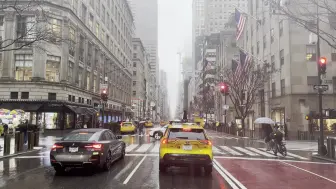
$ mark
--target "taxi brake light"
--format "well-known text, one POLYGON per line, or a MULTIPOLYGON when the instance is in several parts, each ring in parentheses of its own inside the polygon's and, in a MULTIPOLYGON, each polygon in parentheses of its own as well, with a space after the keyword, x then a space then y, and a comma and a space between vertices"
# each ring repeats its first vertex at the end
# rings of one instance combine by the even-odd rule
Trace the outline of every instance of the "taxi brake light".
POLYGON ((168 143, 168 139, 163 139, 161 143, 163 144, 167 144, 168 143))
POLYGON ((191 128, 183 128, 182 130, 186 132, 190 132, 191 130, 191 128))

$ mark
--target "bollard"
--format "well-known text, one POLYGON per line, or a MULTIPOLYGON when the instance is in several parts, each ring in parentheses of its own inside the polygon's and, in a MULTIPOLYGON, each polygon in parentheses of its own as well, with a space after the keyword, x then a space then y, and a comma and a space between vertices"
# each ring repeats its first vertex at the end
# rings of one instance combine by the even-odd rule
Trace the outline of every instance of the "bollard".
POLYGON ((32 150, 34 146, 34 133, 32 131, 28 131, 27 136, 28 134, 28 150, 32 150))
POLYGON ((39 146, 39 132, 35 132, 34 139, 34 144, 35 148, 37 146, 39 146))
POLYGON ((19 147, 19 151, 22 151, 23 150, 24 142, 24 133, 22 132, 21 131, 19 135, 20 139, 19 142, 20 140, 19 147))
POLYGON ((19 151, 20 139, 20 132, 18 131, 16 131, 14 136, 15 138, 15 152, 18 152, 19 151))
POLYGON ((10 154, 11 139, 11 136, 8 134, 4 134, 4 155, 6 155, 10 154))

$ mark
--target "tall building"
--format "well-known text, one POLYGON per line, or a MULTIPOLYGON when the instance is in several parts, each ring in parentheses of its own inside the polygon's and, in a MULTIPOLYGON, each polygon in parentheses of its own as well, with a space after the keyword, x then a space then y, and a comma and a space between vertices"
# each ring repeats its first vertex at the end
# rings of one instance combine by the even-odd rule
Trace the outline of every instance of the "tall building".
POLYGON ((151 81, 155 82, 151 85, 155 91, 155 98, 153 102, 157 106, 158 95, 159 75, 159 70, 158 47, 158 0, 129 0, 131 6, 133 11, 135 23, 135 36, 141 39, 145 47, 146 51, 150 56, 149 58, 150 70, 152 77, 151 81))
POLYGON ((3 59, 2 71, 0 81, 0 103, 2 108, 21 109, 30 113, 30 118, 36 117, 37 120, 46 120, 45 129, 63 129, 74 128, 87 123, 89 127, 94 127, 96 112, 93 108, 104 107, 99 115, 104 122, 121 120, 130 116, 131 112, 131 91, 132 77, 130 72, 132 55, 132 33, 133 17, 126 0, 99 1, 95 0, 75 1, 50 1, 36 7, 31 12, 25 11, 16 14, 11 10, 3 9, 4 16, 0 16, 4 35, 2 39, 6 40, 21 39, 8 46, 3 47, 1 51, 3 59), (105 86, 109 88, 103 92, 108 94, 108 99, 105 103, 101 101, 100 86, 105 86), (30 42, 47 33, 51 35, 45 35, 45 39, 32 43, 30 42), (42 35, 30 34, 30 31, 40 31, 42 35), (10 48, 21 47, 19 50, 10 50, 10 48))
POLYGON ((167 77, 167 73, 165 71, 161 70, 160 71, 160 93, 161 91, 160 98, 160 114, 161 120, 167 120, 169 117, 169 112, 168 95, 168 88, 167 77))
MULTIPOLYGON (((245 50, 252 54, 256 57, 254 61, 259 64, 263 64, 264 61, 270 64, 273 69, 278 71, 273 74, 265 89, 258 92, 258 97, 254 110, 254 114, 249 115, 251 120, 257 117, 270 117, 280 125, 287 127, 289 138, 296 138, 298 131, 308 131, 310 124, 316 124, 318 120, 314 119, 309 121, 305 120, 305 116, 311 112, 318 112, 318 98, 317 91, 312 87, 318 83, 316 60, 318 58, 316 54, 316 37, 314 38, 311 32, 294 21, 278 15, 278 10, 271 7, 269 3, 259 4, 252 0, 249 4, 249 15, 260 18, 261 22, 251 19, 250 18, 245 27, 246 29, 244 38, 246 46, 244 46, 245 50), (258 15, 259 12, 265 13, 258 15)), ((336 71, 332 64, 336 61, 336 56, 335 49, 331 48, 325 41, 321 40, 321 55, 327 58, 330 62, 327 66, 327 72, 322 82, 330 88, 323 93, 323 109, 336 109, 336 103, 335 92, 336 76, 335 78, 336 71)), ((327 20, 320 22, 320 29, 326 33, 333 33, 335 27, 334 22, 330 16, 327 20)), ((289 3, 291 10, 301 10, 306 11, 310 3, 305 3, 301 0, 299 4, 289 3)), ((326 118, 324 122, 325 131, 331 131, 333 126, 333 120, 326 118)), ((293 16, 301 16, 305 12, 293 11, 293 16)), ((315 7, 309 14, 314 14, 315 7)), ((248 125, 251 129, 252 124, 248 125)), ((318 128, 314 127, 313 131, 318 128)))
POLYGON ((133 44, 133 55, 132 59, 133 63, 132 68, 132 108, 136 118, 142 118, 144 117, 144 113, 146 109, 146 80, 147 82, 146 73, 147 55, 144 47, 142 42, 140 38, 133 38, 132 42, 133 44))
POLYGON ((220 0, 216 1, 212 0, 204 0, 205 4, 204 7, 204 11, 205 19, 204 17, 205 29, 205 34, 208 35, 214 33, 218 33, 222 30, 223 30, 230 17, 234 12, 236 8, 243 12, 247 11, 248 4, 248 0, 220 0))

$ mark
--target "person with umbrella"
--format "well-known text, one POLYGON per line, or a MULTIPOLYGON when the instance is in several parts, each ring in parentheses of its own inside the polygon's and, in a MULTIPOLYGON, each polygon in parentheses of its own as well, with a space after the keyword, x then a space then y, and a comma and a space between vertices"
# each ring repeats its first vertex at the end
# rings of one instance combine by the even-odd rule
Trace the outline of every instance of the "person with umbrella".
POLYGON ((262 124, 262 131, 263 129, 265 139, 264 140, 266 144, 266 151, 269 151, 271 149, 270 142, 272 138, 271 139, 271 135, 273 131, 273 129, 271 125, 275 123, 274 121, 269 118, 265 117, 260 117, 262 118, 257 118, 254 123, 257 124, 262 124))
POLYGON ((140 121, 138 125, 139 135, 139 136, 143 136, 143 130, 145 122, 146 121, 140 121))

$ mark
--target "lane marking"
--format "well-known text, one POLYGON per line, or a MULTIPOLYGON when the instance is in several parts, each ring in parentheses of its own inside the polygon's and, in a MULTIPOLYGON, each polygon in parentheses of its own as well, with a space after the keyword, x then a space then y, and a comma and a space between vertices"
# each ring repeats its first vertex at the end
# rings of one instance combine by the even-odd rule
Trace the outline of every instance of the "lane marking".
POLYGON ((126 147, 126 152, 129 152, 135 149, 138 145, 139 144, 132 144, 126 147))
POLYGON ((276 156, 265 152, 252 147, 245 147, 248 149, 252 151, 260 154, 267 157, 274 157, 272 158, 276 157, 276 156))
POLYGON ((278 159, 272 159, 260 158, 256 158, 240 157, 236 157, 220 156, 214 156, 214 158, 219 159, 232 159, 243 160, 260 161, 273 161, 278 162, 276 161, 281 162, 295 162, 299 163, 314 164, 322 164, 335 165, 334 163, 318 162, 303 161, 295 160, 278 159))
POLYGON ((124 156, 146 156, 159 157, 159 154, 127 154, 124 156))
POLYGON ((215 164, 213 164, 213 166, 217 171, 224 179, 232 188, 233 189, 239 189, 235 183, 233 183, 233 181, 225 175, 221 169, 215 164))
MULTIPOLYGON (((272 155, 273 155, 276 157, 280 158, 284 158, 293 159, 295 158, 290 156, 286 155, 288 156, 283 157, 280 153, 277 153, 281 155, 282 156, 276 156, 274 155, 275 154, 274 153, 270 151, 266 151, 266 148, 258 148, 261 150, 272 155)), ((286 153, 288 154, 288 152, 286 153)))
POLYGON ((227 154, 225 152, 221 152, 221 150, 214 146, 212 146, 213 153, 222 154, 227 154))
POLYGON ((134 152, 145 152, 152 146, 151 142, 150 144, 143 144, 139 147, 141 148, 139 148, 134 152))
POLYGON ((224 173, 225 174, 234 182, 236 183, 234 184, 237 184, 240 189, 248 189, 239 181, 222 166, 221 165, 218 161, 214 159, 213 161, 224 173))
POLYGON ((158 144, 155 144, 152 150, 150 151, 154 153, 159 153, 159 151, 160 143, 156 143, 158 144))
POLYGON ((38 150, 43 149, 43 147, 33 147, 33 149, 38 150))
POLYGON ((226 146, 221 146, 219 147, 231 154, 234 155, 242 156, 243 154, 240 153, 235 151, 230 148, 226 146))
POLYGON ((246 149, 241 147, 235 146, 234 148, 242 152, 251 156, 260 156, 260 155, 250 151, 246 149))
POLYGON ((119 179, 121 175, 125 173, 130 167, 131 169, 131 167, 133 164, 134 159, 131 161, 120 171, 119 172, 114 178, 117 179, 119 179))
POLYGON ((299 167, 291 164, 290 163, 282 162, 280 162, 286 165, 291 166, 295 168, 306 172, 319 177, 323 179, 327 180, 336 184, 336 181, 332 180, 328 178, 318 174, 305 169, 299 167))
POLYGON ((123 183, 125 185, 126 185, 137 170, 143 162, 147 156, 145 155, 133 170, 125 180, 123 183))
POLYGON ((18 157, 14 157, 14 159, 29 159, 32 158, 30 159, 35 158, 50 158, 50 156, 16 156, 18 157))
POLYGON ((287 155, 289 155, 296 158, 304 160, 308 160, 309 159, 304 157, 288 152, 287 151, 287 155))

